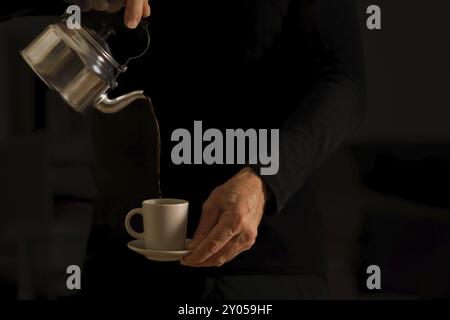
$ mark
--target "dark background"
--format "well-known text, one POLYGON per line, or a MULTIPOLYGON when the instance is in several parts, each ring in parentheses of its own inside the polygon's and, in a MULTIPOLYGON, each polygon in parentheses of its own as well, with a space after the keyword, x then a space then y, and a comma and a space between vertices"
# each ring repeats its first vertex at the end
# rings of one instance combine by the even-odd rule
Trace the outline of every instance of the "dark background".
MULTIPOLYGON (((448 92, 450 88, 450 49, 449 24, 450 4, 447 0, 411 1, 360 1, 360 18, 364 38, 368 87, 368 116, 357 137, 349 144, 343 147, 318 171, 313 180, 317 188, 326 231, 331 297, 341 299, 364 298, 425 298, 450 295, 450 210, 449 206, 450 116, 448 92), (366 268, 372 264, 380 265, 382 272, 382 290, 376 293, 365 290, 366 268), (378 4, 382 9, 382 30, 369 31, 365 27, 366 15, 365 10, 369 4, 378 4)), ((63 3, 49 1, 13 19, 2 19, 0 25, 0 298, 54 298, 74 294, 65 289, 66 267, 71 264, 82 265, 84 250, 92 216, 96 190, 92 177, 91 162, 93 151, 90 122, 91 114, 81 115, 74 113, 31 72, 18 53, 50 23, 65 9, 63 3)), ((152 88, 146 88, 139 61, 120 80, 121 90, 138 89, 142 85, 151 96, 152 88)))

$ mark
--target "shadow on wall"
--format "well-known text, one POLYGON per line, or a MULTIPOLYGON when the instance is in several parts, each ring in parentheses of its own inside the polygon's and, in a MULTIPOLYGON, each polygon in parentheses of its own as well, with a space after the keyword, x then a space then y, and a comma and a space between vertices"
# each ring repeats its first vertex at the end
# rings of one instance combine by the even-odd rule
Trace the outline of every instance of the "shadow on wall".
POLYGON ((448 39, 450 2, 444 0, 420 1, 364 1, 359 1, 365 48, 368 89, 368 113, 366 122, 350 148, 344 148, 335 154, 313 178, 319 192, 320 208, 324 218, 329 260, 329 279, 332 298, 348 299, 355 298, 413 298, 445 296, 450 294, 449 265, 450 203, 447 196, 449 189, 450 127, 447 122, 450 117, 450 98, 447 93, 450 86, 450 43, 448 39), (382 270, 382 292, 368 292, 366 288, 366 267, 371 264, 379 264, 382 270), (382 9, 382 30, 372 31, 365 28, 366 7, 377 3, 382 9))
POLYGON ((445 0, 413 1, 404 0, 390 1, 379 1, 361 0, 360 4, 364 38, 368 87, 368 112, 367 121, 358 138, 360 142, 407 143, 450 143, 450 127, 447 120, 450 116, 448 88, 450 87, 450 43, 448 39, 450 2, 445 0), (382 11, 382 30, 371 31, 365 28, 366 7, 372 4, 378 4, 382 11))
POLYGON ((82 265, 87 237, 93 211, 93 200, 96 194, 91 172, 92 144, 90 140, 90 115, 82 116, 73 112, 32 73, 19 54, 19 50, 24 48, 30 41, 52 21, 55 17, 20 17, 0 24, 0 63, 2 71, 0 78, 0 98, 3 103, 0 106, 0 190, 2 206, 0 213, 0 284, 1 295, 26 299, 39 297, 52 298, 69 294, 65 284, 67 266, 73 264, 82 265))

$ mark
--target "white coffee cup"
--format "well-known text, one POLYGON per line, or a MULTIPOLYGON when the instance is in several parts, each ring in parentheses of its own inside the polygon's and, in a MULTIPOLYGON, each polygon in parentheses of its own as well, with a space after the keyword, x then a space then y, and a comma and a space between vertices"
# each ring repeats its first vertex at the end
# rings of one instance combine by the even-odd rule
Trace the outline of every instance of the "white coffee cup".
POLYGON ((128 233, 134 238, 144 240, 146 250, 177 251, 185 250, 185 246, 187 227, 187 223, 189 202, 184 200, 176 199, 150 199, 142 202, 142 208, 137 208, 130 211, 127 215, 125 221, 125 226, 128 233), (142 215, 143 219, 143 232, 136 232, 132 227, 130 223, 132 217, 137 214, 142 215))

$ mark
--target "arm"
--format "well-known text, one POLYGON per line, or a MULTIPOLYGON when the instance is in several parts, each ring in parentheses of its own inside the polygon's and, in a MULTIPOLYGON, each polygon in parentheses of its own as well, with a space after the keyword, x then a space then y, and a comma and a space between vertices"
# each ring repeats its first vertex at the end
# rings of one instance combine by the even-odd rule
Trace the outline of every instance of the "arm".
MULTIPOLYGON (((310 17, 314 29, 320 40, 320 54, 316 67, 315 77, 310 90, 303 102, 284 124, 280 131, 280 165, 278 173, 272 176, 260 176, 270 191, 273 203, 267 213, 274 213, 282 210, 289 198, 303 186, 317 168, 348 138, 353 134, 363 120, 365 108, 365 89, 363 51, 356 9, 356 1, 350 0, 319 0, 313 5, 310 17)), ((258 166, 251 166, 258 172, 258 166)))
POLYGON ((200 222, 190 246, 194 251, 182 260, 183 264, 196 267, 221 266, 252 246, 255 242, 259 225, 264 211, 270 213, 281 211, 289 199, 305 184, 316 168, 326 160, 358 127, 364 114, 365 87, 364 83, 362 49, 354 2, 353 0, 318 0, 314 5, 311 14, 311 20, 318 37, 320 45, 316 70, 309 93, 298 108, 287 120, 280 132, 280 164, 278 174, 271 176, 259 176, 255 173, 260 171, 258 165, 246 167, 224 184, 215 189, 204 204, 200 222), (270 203, 275 205, 265 206, 270 203))

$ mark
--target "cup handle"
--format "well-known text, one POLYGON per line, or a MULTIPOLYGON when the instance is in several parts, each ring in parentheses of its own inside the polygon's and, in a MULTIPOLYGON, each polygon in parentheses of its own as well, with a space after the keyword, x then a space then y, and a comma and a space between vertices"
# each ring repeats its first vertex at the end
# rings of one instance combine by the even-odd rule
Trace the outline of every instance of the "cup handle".
POLYGON ((130 223, 131 221, 131 219, 134 215, 139 214, 142 216, 142 208, 137 208, 132 210, 127 214, 127 215, 125 219, 125 227, 130 236, 131 236, 137 239, 144 239, 144 232, 136 232, 132 227, 130 223))

